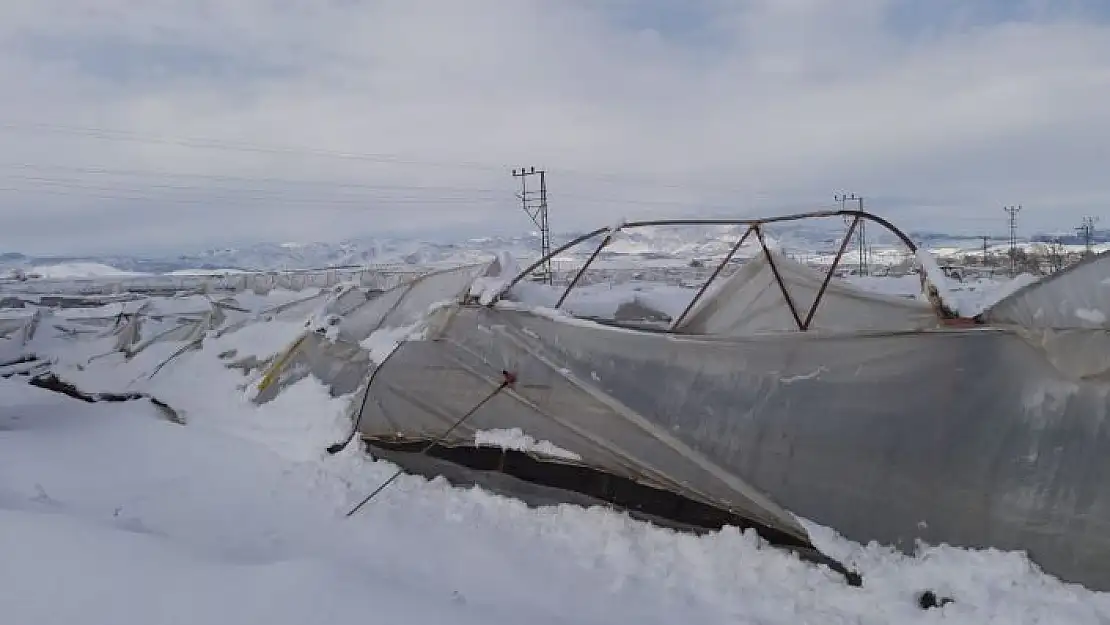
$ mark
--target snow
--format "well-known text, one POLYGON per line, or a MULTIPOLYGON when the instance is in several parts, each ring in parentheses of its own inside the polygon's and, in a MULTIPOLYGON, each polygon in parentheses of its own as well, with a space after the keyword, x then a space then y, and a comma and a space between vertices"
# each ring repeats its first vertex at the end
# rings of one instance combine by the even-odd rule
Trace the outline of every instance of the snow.
MULTIPOLYGON (((664 530, 608 510, 564 505, 535 509, 485 491, 404 475, 351 519, 343 514, 397 469, 367 457, 355 443, 333 456, 323 450, 349 433, 349 397, 331 397, 326 387, 309 376, 260 407, 248 400, 257 374, 230 370, 221 354, 267 358, 283 349, 304 330, 301 320, 251 323, 174 359, 151 379, 147 374, 181 345, 158 342, 127 361, 118 353, 87 363, 87 354, 107 352, 112 336, 77 343, 42 333, 30 347, 54 359, 57 374, 89 390, 142 390, 170 404, 184 417, 185 426, 168 422, 150 403, 86 404, 9 379, 0 384, 0 622, 46 624, 271 623, 483 623, 750 623, 1104 623, 1110 620, 1110 597, 1042 575, 1023 554, 923 545, 912 558, 878 545, 858 545, 812 523, 806 526, 822 550, 860 570, 865 586, 851 589, 836 574, 761 543, 757 536, 730 528, 701 537, 664 530), (956 600, 942 609, 922 612, 914 595, 927 587, 956 600)), ((476 434, 476 442, 543 452, 546 445, 517 429, 476 434)), ((239 302, 254 311, 267 306, 265 297, 239 302)))
POLYGON ((535 453, 552 457, 578 461, 582 458, 573 452, 559 447, 546 440, 538 441, 531 436, 526 434, 519 428, 505 429, 481 430, 475 432, 475 445, 482 446, 499 447, 506 450, 512 450, 535 453))
POLYGON ((520 274, 520 268, 514 258, 507 252, 501 252, 496 256, 496 260, 490 267, 497 267, 497 275, 483 276, 474 280, 469 290, 469 295, 477 299, 481 305, 488 306, 503 294, 510 282, 520 274))
MULTIPOLYGON (((443 482, 404 476, 349 520, 341 514, 389 475, 393 467, 369 460, 352 447, 332 457, 319 452, 333 433, 308 427, 296 432, 257 418, 253 440, 239 436, 240 409, 209 415, 209 427, 172 425, 144 404, 86 404, 10 381, 0 382, 0 554, 0 614, 11 623, 101 623, 154 625, 179 622, 300 624, 305 622, 362 623, 371 614, 382 621, 476 623, 567 623, 869 623, 916 622, 1097 623, 1110 616, 1108 597, 1053 581, 1035 572, 1021 555, 928 547, 916 558, 898 556, 881 547, 849 544, 823 528, 812 528, 826 546, 862 569, 867 580, 863 589, 851 589, 831 573, 764 545, 754 536, 731 529, 701 537, 660 529, 605 510, 562 506, 535 509, 476 489, 453 489, 443 482), (956 596, 956 603, 929 615, 914 606, 914 593, 925 587, 956 596), (289 438, 316 445, 316 454, 288 455, 289 438)), ((316 418, 291 406, 259 409, 288 414, 283 425, 316 418)))
POLYGON ((947 281, 945 275, 938 265, 934 257, 925 249, 920 248, 916 250, 916 257, 926 278, 937 290, 937 294, 942 302, 947 303, 952 301, 952 297, 947 286, 947 281))
POLYGON ((234 268, 195 269, 184 268, 172 271, 165 274, 171 276, 208 276, 231 275, 250 273, 245 270, 234 268))
POLYGON ((410 338, 419 338, 417 331, 422 324, 418 323, 412 325, 378 329, 371 333, 367 338, 360 342, 360 346, 369 352, 371 361, 377 365, 382 364, 385 360, 402 342, 410 338))
POLYGON ((92 262, 74 262, 60 264, 36 266, 27 271, 28 275, 35 275, 45 279, 84 278, 133 277, 145 275, 140 273, 122 270, 105 264, 92 262))

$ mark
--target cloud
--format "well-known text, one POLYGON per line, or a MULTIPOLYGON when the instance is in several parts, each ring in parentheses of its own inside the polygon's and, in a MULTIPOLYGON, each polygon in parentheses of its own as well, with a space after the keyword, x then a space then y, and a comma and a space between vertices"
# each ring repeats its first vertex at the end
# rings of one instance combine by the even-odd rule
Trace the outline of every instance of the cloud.
POLYGON ((1110 27, 1096 2, 921 3, 910 0, 691 0, 685 3, 621 0, 379 0, 235 0, 38 0, 0 4, 0 138, 0 250, 57 251, 184 248, 246 240, 309 240, 392 232, 435 234, 523 231, 529 224, 515 204, 511 167, 537 165, 549 170, 552 219, 557 230, 607 223, 620 215, 760 214, 830 206, 834 192, 853 191, 869 197, 869 207, 908 227, 1003 233, 1002 204, 1022 203, 1025 229, 1066 227, 1110 204, 1099 157, 1110 139, 1110 27))

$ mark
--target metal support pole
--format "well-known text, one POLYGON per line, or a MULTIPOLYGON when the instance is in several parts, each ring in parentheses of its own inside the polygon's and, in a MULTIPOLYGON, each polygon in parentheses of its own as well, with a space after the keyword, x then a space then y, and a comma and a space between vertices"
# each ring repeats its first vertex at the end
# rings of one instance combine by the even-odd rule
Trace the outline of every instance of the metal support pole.
POLYGON ((786 287, 781 275, 776 265, 769 249, 766 245, 760 225, 755 225, 754 228, 760 244, 764 252, 775 279, 781 291, 795 321, 800 331, 805 331, 803 324, 794 302, 786 287))
POLYGON ((861 218, 857 215, 851 224, 845 236, 814 300, 801 327, 802 331, 808 331, 816 311, 823 296, 856 229, 861 222, 861 218))
POLYGON ((613 231, 605 236, 600 245, 594 251, 584 264, 575 275, 562 294, 554 307, 558 310, 562 305, 585 272, 594 261, 600 253, 611 241, 613 236, 613 231))

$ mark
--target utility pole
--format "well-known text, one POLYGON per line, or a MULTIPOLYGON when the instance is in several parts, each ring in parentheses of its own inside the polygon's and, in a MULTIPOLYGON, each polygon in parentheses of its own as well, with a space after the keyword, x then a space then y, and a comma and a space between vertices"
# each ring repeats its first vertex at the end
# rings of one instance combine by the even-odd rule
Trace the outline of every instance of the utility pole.
POLYGON ((1010 274, 1012 278, 1016 275, 1017 259, 1017 216, 1022 209, 1021 205, 1003 207, 1009 216, 1009 244, 1010 266, 1010 274))
POLYGON ((1083 218, 1082 225, 1076 229, 1081 238, 1084 240, 1085 250, 1085 256, 1090 256, 1092 253, 1093 240, 1094 234, 1094 223, 1098 220, 1092 217, 1088 216, 1083 218))
POLYGON ((1055 236, 1051 241, 1049 245, 1049 260, 1053 272, 1057 272, 1063 269, 1064 263, 1064 246, 1060 236, 1055 236))
MULTIPOLYGON (((861 219, 858 224, 859 272, 860 275, 867 275, 869 265, 868 250, 866 238, 866 220, 861 219)), ((847 210, 847 204, 849 201, 857 203, 858 209, 861 213, 863 210, 864 197, 858 197, 853 193, 849 195, 842 193, 834 196, 834 199, 841 203, 841 210, 847 210)))
POLYGON ((539 229, 541 238, 541 258, 547 259, 539 269, 540 280, 551 285, 553 281, 553 274, 551 261, 548 257, 551 251, 551 241, 547 199, 546 176, 545 170, 537 170, 534 166, 527 169, 523 168, 511 170, 513 177, 521 179, 521 191, 516 195, 521 201, 522 208, 529 216, 539 229), (528 179, 538 175, 539 190, 529 189, 528 179))
POLYGON ((987 267, 989 246, 988 244, 991 237, 988 235, 980 235, 978 238, 982 240, 982 256, 981 263, 983 267, 987 267))

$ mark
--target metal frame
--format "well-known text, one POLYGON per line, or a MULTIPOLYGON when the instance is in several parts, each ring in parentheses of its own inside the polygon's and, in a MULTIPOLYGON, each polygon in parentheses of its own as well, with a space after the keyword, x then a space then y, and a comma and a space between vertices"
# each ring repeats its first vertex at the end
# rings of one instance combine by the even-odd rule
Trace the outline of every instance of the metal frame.
MULTIPOLYGON (((584 234, 555 249, 521 271, 501 289, 495 301, 558 254, 604 234, 601 242, 574 276, 557 301, 555 308, 560 308, 584 274, 619 230, 633 228, 655 226, 749 226, 741 237, 698 290, 694 297, 679 316, 670 324, 669 331, 674 332, 688 316, 712 284, 753 232, 756 236, 784 298, 800 331, 808 331, 818 307, 855 231, 866 221, 874 222, 893 234, 914 254, 918 248, 909 237, 886 219, 862 210, 826 210, 764 218, 744 219, 681 219, 626 222, 618 229, 600 228, 584 234), (813 303, 803 318, 786 287, 764 240, 763 227, 768 224, 838 216, 851 219, 851 225, 840 245, 813 303)), ((940 319, 950 319, 952 314, 942 307, 934 307, 940 319)))

